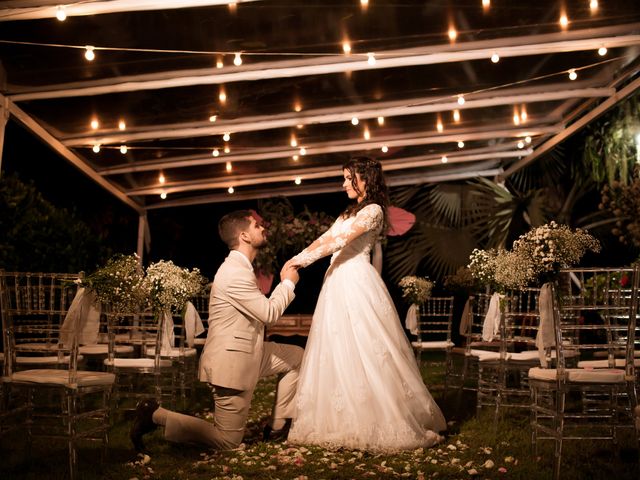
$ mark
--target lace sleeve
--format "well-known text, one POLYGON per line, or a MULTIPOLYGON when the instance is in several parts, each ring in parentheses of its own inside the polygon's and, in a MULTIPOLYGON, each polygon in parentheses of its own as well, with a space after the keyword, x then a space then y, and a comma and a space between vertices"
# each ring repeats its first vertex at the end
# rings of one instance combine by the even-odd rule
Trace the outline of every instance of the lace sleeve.
POLYGON ((339 231, 333 227, 292 259, 299 265, 305 267, 323 257, 331 254, 343 248, 357 238, 367 232, 378 229, 382 223, 383 219, 383 212, 381 207, 376 204, 369 204, 357 213, 354 221, 348 229, 344 231, 339 231))

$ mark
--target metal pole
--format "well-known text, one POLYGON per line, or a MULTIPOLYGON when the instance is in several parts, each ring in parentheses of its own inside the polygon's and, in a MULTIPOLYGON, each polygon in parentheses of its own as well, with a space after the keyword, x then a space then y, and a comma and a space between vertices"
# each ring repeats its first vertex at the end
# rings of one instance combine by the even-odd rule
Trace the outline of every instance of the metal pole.
POLYGON ((145 237, 145 232, 146 230, 145 225, 147 221, 147 216, 145 211, 144 213, 140 214, 139 217, 138 235, 137 242, 137 256, 138 254, 140 264, 142 265, 144 251, 145 237))

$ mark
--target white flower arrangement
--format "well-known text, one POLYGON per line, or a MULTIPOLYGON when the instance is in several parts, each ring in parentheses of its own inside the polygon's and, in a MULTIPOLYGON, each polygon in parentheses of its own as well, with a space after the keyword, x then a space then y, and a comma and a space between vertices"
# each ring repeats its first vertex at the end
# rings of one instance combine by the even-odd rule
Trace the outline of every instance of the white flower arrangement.
POLYGON ((144 286, 153 309, 157 311, 166 311, 170 310, 176 313, 181 313, 188 301, 203 290, 205 283, 205 279, 197 268, 191 270, 177 266, 171 261, 166 261, 162 260, 148 266, 146 272, 146 276, 144 280, 144 286))
POLYGON ((494 284, 495 280, 496 265, 495 263, 498 256, 503 250, 492 249, 488 250, 474 249, 470 256, 470 262, 467 267, 471 272, 472 277, 476 279, 480 282, 486 285, 490 285, 494 284))
POLYGON ((115 312, 124 313, 133 313, 143 308, 146 302, 146 292, 143 285, 144 279, 143 272, 139 258, 136 254, 127 255, 117 254, 107 261, 106 265, 76 282, 79 286, 95 292, 97 302, 110 305, 115 312))
POLYGON ((423 304, 431 294, 434 283, 426 278, 414 276, 405 276, 400 281, 398 285, 402 288, 404 298, 411 304, 423 304))

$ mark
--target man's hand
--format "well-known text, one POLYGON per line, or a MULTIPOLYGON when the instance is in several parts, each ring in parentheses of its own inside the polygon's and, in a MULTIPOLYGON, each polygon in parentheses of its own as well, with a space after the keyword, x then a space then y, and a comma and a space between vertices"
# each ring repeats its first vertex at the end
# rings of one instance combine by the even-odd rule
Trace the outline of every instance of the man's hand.
POLYGON ((288 264, 290 262, 287 262, 280 272, 281 281, 287 279, 291 281, 296 285, 299 280, 299 275, 296 267, 288 264))
POLYGON ((283 269, 290 268, 292 267, 297 269, 300 268, 300 265, 296 264, 293 258, 291 259, 290 259, 284 264, 283 269))

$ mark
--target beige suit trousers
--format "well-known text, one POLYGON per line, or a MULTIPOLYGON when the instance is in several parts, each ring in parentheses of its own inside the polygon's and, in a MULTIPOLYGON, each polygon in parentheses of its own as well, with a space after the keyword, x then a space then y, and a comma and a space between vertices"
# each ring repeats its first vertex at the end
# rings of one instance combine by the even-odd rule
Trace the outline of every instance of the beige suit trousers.
MULTIPOLYGON (((165 439, 172 442, 189 443, 201 443, 217 449, 231 449, 236 447, 242 442, 254 389, 241 391, 214 385, 213 399, 215 407, 213 423, 202 419, 169 411, 165 428, 165 439)), ((276 395, 272 416, 272 421, 276 419, 291 418, 295 409, 295 395, 303 350, 296 346, 265 342, 260 372, 260 378, 278 374, 280 379, 277 384, 276 395)))

